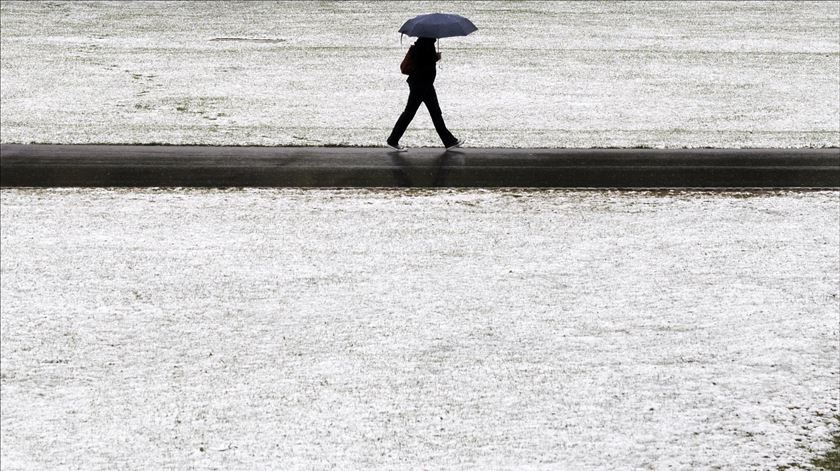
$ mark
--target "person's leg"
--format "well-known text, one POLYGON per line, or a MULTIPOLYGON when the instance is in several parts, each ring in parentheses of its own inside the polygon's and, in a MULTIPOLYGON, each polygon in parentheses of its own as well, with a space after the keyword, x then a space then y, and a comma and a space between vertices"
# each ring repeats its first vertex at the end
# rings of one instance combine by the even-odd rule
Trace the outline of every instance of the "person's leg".
POLYGON ((445 147, 449 147, 457 143, 458 141, 449 131, 446 127, 442 116, 442 112, 437 97, 436 92, 432 84, 424 89, 423 100, 429 112, 435 128, 445 147))
POLYGON ((422 101, 422 95, 417 87, 409 85, 410 91, 405 109, 398 119, 387 141, 388 145, 397 145, 400 139, 406 130, 409 124, 415 115, 422 101))

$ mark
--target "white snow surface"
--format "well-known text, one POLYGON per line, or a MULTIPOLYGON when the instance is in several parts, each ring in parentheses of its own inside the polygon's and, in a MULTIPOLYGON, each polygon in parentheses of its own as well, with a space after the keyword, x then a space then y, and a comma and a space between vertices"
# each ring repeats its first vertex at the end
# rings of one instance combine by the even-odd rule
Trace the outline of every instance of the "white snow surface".
POLYGON ((516 468, 539 469, 770 469, 795 462, 803 466, 827 448, 832 416, 838 413, 840 280, 840 192, 781 192, 747 193, 478 190, 422 191, 370 190, 4 189, 1 194, 1 456, 4 469, 411 469, 516 468))
MULTIPOLYGON (((455 134, 477 147, 819 147, 840 145, 840 2, 229 2, 4 2, 0 3, 0 120, 0 143, 156 143, 226 145, 382 145, 405 103, 408 89, 397 68, 412 38, 400 43, 397 27, 415 15, 440 10, 470 17, 480 30, 465 38, 443 39, 437 87, 447 123, 455 134)), ((409 146, 441 146, 423 107, 402 141, 409 146)))

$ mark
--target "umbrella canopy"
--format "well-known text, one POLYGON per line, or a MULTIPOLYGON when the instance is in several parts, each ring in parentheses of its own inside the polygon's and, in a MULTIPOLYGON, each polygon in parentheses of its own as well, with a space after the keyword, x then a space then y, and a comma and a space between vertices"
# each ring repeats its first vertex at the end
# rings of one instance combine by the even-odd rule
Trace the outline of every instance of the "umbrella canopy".
POLYGON ((416 16, 404 23, 398 32, 415 37, 419 37, 440 38, 458 36, 465 36, 477 30, 477 28, 471 21, 464 17, 456 14, 433 13, 416 16))

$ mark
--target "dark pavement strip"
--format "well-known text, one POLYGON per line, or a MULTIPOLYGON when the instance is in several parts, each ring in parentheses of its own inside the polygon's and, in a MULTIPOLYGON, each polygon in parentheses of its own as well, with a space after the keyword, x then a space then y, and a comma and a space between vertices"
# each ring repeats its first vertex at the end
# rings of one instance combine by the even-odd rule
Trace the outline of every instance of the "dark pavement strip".
POLYGON ((439 148, 420 148, 398 153, 386 148, 360 147, 264 147, 145 145, 49 145, 1 144, 0 149, 0 186, 7 187, 512 187, 597 188, 840 188, 840 149, 530 149, 468 148, 449 151, 439 148))

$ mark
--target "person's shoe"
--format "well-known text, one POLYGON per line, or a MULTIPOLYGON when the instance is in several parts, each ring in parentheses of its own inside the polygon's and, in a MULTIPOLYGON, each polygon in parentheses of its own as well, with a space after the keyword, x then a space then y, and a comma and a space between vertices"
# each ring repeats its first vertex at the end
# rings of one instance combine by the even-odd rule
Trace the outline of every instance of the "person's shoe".
POLYGON ((457 140, 454 144, 451 145, 446 147, 446 150, 454 149, 455 148, 461 148, 465 141, 461 140, 457 140))
POLYGON ((387 142, 387 146, 392 149, 393 149, 398 152, 405 152, 409 149, 408 148, 399 144, 400 143, 393 144, 389 142, 387 142))

